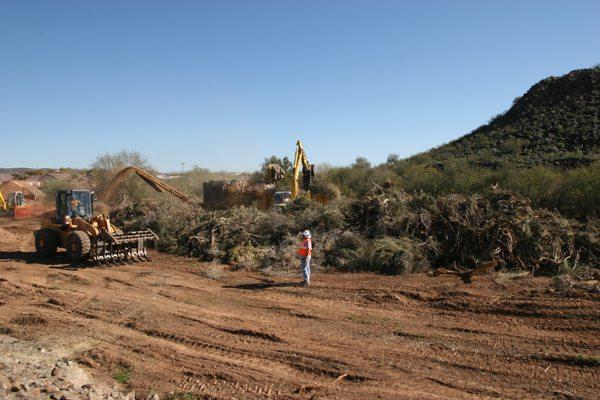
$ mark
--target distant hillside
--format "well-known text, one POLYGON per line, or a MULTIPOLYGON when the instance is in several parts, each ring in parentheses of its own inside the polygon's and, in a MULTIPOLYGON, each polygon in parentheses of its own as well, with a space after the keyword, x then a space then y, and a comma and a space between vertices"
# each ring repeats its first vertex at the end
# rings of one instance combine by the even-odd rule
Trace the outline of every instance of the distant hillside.
POLYGON ((0 168, 0 173, 5 173, 18 174, 25 173, 28 171, 32 170, 32 168, 28 168, 22 167, 24 168, 0 168))
POLYGON ((567 168, 586 165, 600 158, 600 66, 595 68, 576 70, 560 77, 549 77, 537 83, 521 97, 516 98, 512 106, 508 111, 493 118, 489 123, 454 141, 434 149, 427 153, 437 161, 456 157, 467 158, 480 165, 493 167, 504 161, 518 166, 555 165, 567 168))

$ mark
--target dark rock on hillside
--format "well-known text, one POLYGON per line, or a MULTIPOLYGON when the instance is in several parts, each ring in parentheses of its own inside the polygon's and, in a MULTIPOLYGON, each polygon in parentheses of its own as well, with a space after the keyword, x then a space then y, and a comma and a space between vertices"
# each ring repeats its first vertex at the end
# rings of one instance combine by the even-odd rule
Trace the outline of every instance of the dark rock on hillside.
POLYGON ((600 66, 595 68, 576 70, 560 77, 549 77, 537 83, 526 93, 515 100, 511 108, 504 113, 493 118, 489 123, 454 141, 430 151, 428 155, 439 161, 457 157, 470 159, 476 164, 484 166, 504 161, 520 166, 549 165, 571 168, 586 165, 600 158, 600 66))

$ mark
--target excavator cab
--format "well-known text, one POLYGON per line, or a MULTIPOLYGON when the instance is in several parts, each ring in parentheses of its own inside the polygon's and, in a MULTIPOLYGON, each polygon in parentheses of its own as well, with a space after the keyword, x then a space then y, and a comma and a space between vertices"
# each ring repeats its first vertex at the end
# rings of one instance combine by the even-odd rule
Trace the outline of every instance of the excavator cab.
MULTIPOLYGON (((310 164, 302 143, 299 139, 296 143, 296 149, 294 158, 290 189, 289 191, 279 191, 274 193, 274 204, 280 207, 284 207, 297 198, 300 194, 300 186, 305 192, 304 197, 309 200, 311 199, 311 191, 315 178, 315 173, 314 164, 310 164), (300 173, 303 176, 300 178, 300 173)), ((277 164, 267 164, 267 178, 271 183, 283 178, 285 173, 281 166, 277 164)))
POLYGON ((290 201, 291 196, 291 192, 289 191, 278 191, 274 193, 274 205, 278 207, 284 207, 288 205, 290 201))
POLYGON ((70 219, 79 218, 89 221, 93 215, 93 203, 95 199, 94 192, 87 190, 59 190, 56 194, 56 222, 59 224, 67 224, 70 219))
POLYGON ((4 197, 0 191, 0 215, 7 216, 13 216, 17 208, 25 205, 25 198, 23 192, 18 191, 9 193, 4 197))
POLYGON ((24 206, 25 202, 25 200, 23 192, 13 192, 8 194, 6 201, 7 202, 8 208, 12 208, 24 206))

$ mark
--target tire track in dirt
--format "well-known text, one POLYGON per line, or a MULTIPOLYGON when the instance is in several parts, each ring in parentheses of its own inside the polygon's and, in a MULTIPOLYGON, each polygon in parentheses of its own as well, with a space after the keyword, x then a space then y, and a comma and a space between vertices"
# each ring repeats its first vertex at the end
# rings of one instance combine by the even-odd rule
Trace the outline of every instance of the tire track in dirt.
MULTIPOLYGON (((591 400, 600 392, 599 367, 577 364, 577 355, 600 357, 600 294, 575 291, 566 296, 549 292, 550 279, 527 278, 497 286, 490 277, 476 277, 469 286, 452 277, 431 278, 415 275, 392 277, 364 274, 316 274, 313 287, 301 288, 281 277, 262 277, 255 273, 225 271, 218 281, 201 277, 202 264, 183 258, 157 254, 153 262, 131 266, 70 270, 57 259, 46 266, 10 250, 11 260, 0 259, 0 327, 21 338, 86 344, 80 355, 92 373, 111 379, 115 366, 126 365, 133 370, 129 388, 143 394, 159 386, 162 391, 191 392, 214 399, 247 398, 302 399, 318 393, 321 398, 353 399, 442 398, 518 398, 555 399, 565 393, 591 400), (347 372, 347 376, 332 386, 327 386, 347 372), (257 280, 271 285, 256 285, 257 280)), ((7 248, 5 242, 0 244, 0 252, 7 248)))
MULTIPOLYGON (((222 359, 224 352, 227 358, 243 362, 243 368, 256 368, 263 369, 265 365, 272 369, 281 369, 281 365, 287 365, 297 370, 314 375, 335 377, 341 374, 341 367, 334 370, 319 368, 310 363, 297 361, 297 358, 293 359, 288 358, 284 360, 275 357, 272 352, 258 356, 255 350, 248 352, 238 347, 227 347, 211 343, 206 337, 200 340, 159 331, 138 328, 134 326, 121 323, 98 311, 94 314, 88 311, 75 308, 64 308, 64 304, 58 306, 56 301, 41 303, 37 307, 49 308, 68 313, 77 317, 81 316, 87 319, 101 320, 106 323, 113 324, 120 327, 133 329, 153 338, 157 338, 169 341, 179 345, 183 345, 201 351, 205 358, 208 353, 214 354, 222 359), (276 359, 278 363, 271 361, 276 359)), ((250 330, 226 328, 214 325, 197 319, 192 319, 196 322, 200 322, 220 332, 225 332, 235 336, 240 336, 245 339, 252 339, 265 340, 271 342, 282 342, 276 336, 250 330)), ((233 340, 229 339, 225 342, 240 344, 240 340, 233 340)), ((264 388, 258 392, 268 391, 273 388, 264 388)), ((316 364, 322 364, 323 359, 316 360, 316 364)), ((248 340, 243 340, 243 345, 247 345, 248 340)))

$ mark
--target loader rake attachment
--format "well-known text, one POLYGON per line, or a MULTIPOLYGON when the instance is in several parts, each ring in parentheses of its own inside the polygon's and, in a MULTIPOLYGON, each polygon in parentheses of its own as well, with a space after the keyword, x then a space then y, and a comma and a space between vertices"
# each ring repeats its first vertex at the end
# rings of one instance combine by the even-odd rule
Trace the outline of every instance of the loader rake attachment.
POLYGON ((110 263, 115 265, 122 264, 145 261, 151 261, 150 257, 147 251, 147 243, 153 243, 159 238, 152 230, 148 229, 143 231, 135 231, 124 233, 112 234, 104 230, 98 235, 97 239, 92 245, 90 256, 91 260, 101 264, 106 264, 110 263))

